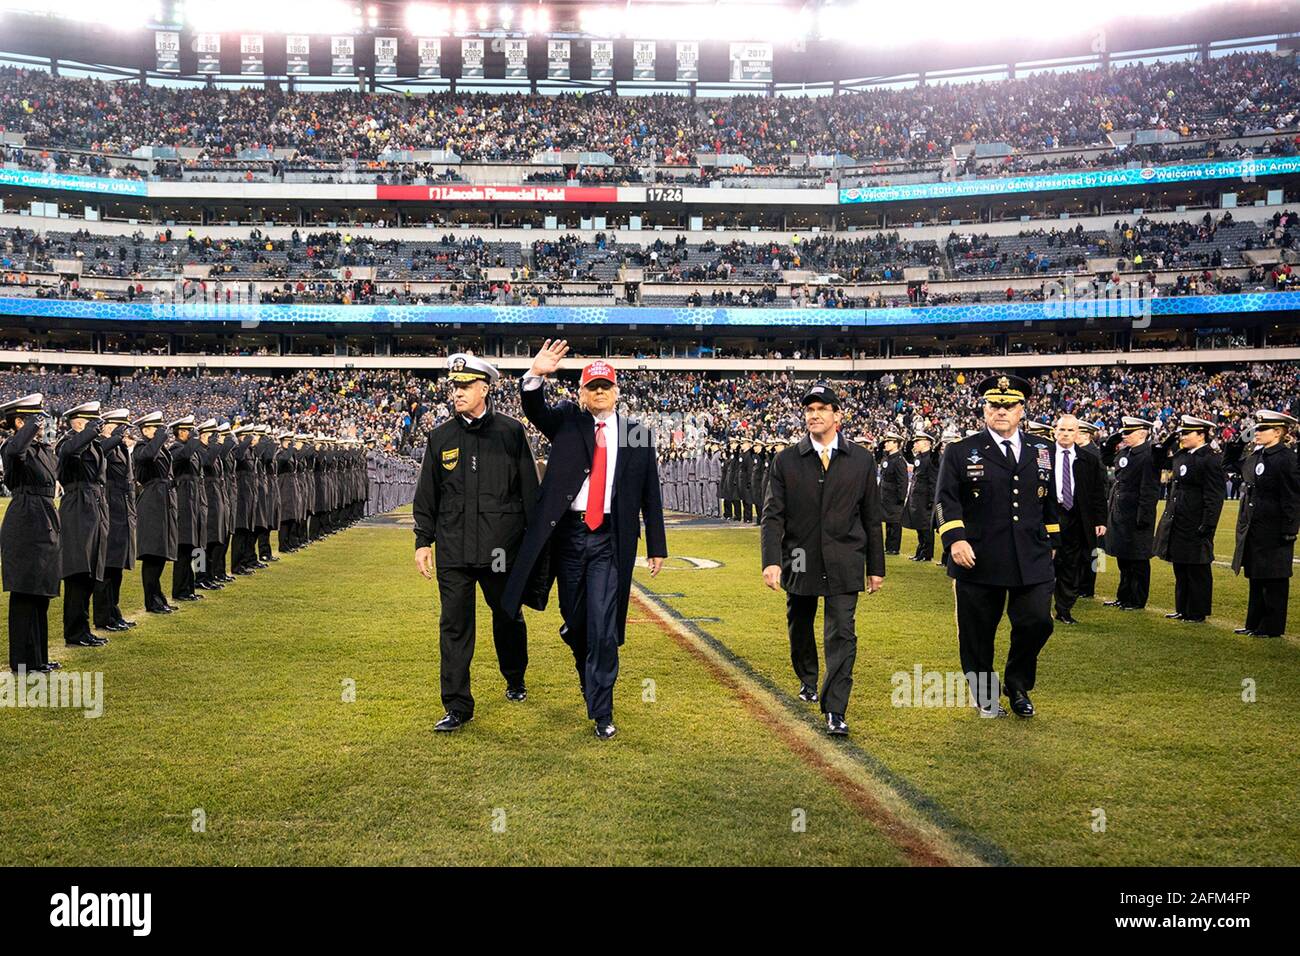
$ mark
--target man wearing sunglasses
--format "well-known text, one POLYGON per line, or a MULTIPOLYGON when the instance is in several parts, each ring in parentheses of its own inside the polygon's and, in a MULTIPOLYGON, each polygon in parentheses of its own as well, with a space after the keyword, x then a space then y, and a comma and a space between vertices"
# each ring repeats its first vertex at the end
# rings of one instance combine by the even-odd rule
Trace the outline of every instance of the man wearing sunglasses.
POLYGON ((1052 445, 1020 431, 1031 384, 1019 376, 1004 374, 987 377, 976 389, 983 398, 984 428, 946 448, 938 477, 936 513, 941 541, 949 551, 948 572, 955 582, 956 612, 961 662, 982 717, 1006 717, 999 700, 1003 688, 1015 715, 1028 718, 1036 713, 1027 693, 1034 688, 1038 655, 1053 631, 1051 602, 1054 586, 1054 553, 1060 538, 1052 445), (1010 645, 1003 681, 993 673, 994 637, 1005 610, 1011 624, 1010 645))

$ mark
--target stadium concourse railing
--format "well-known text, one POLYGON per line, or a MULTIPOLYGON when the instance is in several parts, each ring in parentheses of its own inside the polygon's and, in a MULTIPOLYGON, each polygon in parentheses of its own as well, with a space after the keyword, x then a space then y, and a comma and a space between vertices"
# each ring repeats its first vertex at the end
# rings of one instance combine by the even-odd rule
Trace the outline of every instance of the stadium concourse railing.
MULTIPOLYGON (((1059 367, 1064 363, 1072 367, 1167 365, 1210 365, 1233 363, 1300 361, 1300 348, 1284 347, 1276 348, 1230 348, 1133 352, 1027 353, 999 356, 982 355, 925 357, 784 359, 766 358, 656 358, 610 355, 609 360, 622 371, 658 371, 742 373, 755 372, 788 373, 811 376, 839 376, 859 372, 911 369, 984 369, 989 367, 1037 369, 1059 367)), ((408 370, 445 371, 445 355, 399 356, 214 355, 188 354, 167 355, 0 349, 0 369, 17 367, 88 368, 132 370, 141 369, 177 369, 216 373, 225 370, 266 371, 312 369, 408 370)), ((502 372, 523 374, 532 363, 529 356, 488 357, 502 372)))
POLYGON ((393 202, 560 203, 646 204, 652 202, 707 206, 716 204, 826 206, 993 197, 1126 187, 1180 187, 1199 183, 1228 182, 1256 183, 1259 179, 1300 174, 1300 156, 1252 156, 1240 159, 1210 161, 888 185, 839 188, 829 184, 820 189, 669 187, 655 185, 579 186, 538 184, 490 185, 467 183, 441 183, 424 185, 192 182, 166 182, 77 175, 9 167, 0 168, 0 187, 67 192, 108 197, 164 200, 293 201, 393 202))
POLYGON ((1001 302, 870 308, 820 308, 564 306, 298 304, 173 302, 143 298, 125 302, 0 296, 0 317, 101 322, 231 324, 247 330, 266 325, 326 326, 344 324, 366 331, 424 326, 485 325, 489 326, 538 325, 561 327, 624 327, 663 326, 689 328, 763 327, 864 329, 916 326, 967 326, 994 323, 1024 323, 1112 319, 1132 320, 1137 327, 1153 316, 1228 316, 1300 313, 1300 294, 1289 292, 1248 292, 1232 294, 1114 298, 1102 299, 1056 297, 1034 302, 1001 302))

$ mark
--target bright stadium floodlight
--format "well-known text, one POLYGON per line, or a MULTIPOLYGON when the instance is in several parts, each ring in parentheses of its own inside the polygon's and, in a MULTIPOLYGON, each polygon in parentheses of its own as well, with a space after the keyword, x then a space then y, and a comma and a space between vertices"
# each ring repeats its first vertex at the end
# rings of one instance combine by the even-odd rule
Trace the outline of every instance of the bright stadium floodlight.
POLYGON ((411 3, 406 10, 406 27, 412 35, 427 37, 440 37, 449 35, 452 27, 452 13, 448 6, 425 3, 411 3))
POLYGON ((195 31, 216 33, 241 31, 288 34, 306 32, 321 34, 359 32, 363 22, 360 8, 340 0, 279 0, 274 5, 261 0, 187 0, 185 24, 195 31))
POLYGON ((491 10, 486 6, 479 6, 477 13, 477 19, 480 30, 487 30, 491 21, 491 10))
POLYGON ((1072 9, 1069 16, 1043 18, 1042 4, 1033 0, 1001 0, 995 11, 972 4, 965 0, 929 0, 921 17, 911 8, 862 2, 845 5, 824 6, 818 12, 816 33, 821 39, 876 46, 933 40, 937 26, 943 34, 970 43, 993 42, 1010 37, 1048 39, 1087 35, 1110 21, 1158 19, 1195 12, 1221 0, 1157 0, 1136 6, 1127 0, 1095 0, 1083 7, 1072 9))
POLYGON ((468 12, 463 7, 458 7, 454 12, 453 18, 454 24, 454 32, 457 34, 464 34, 468 33, 470 28, 468 12))
POLYGON ((510 30, 513 20, 513 9, 507 5, 503 5, 499 11, 500 21, 504 30, 510 30))
POLYGON ((163 18, 158 0, 123 0, 110 4, 88 0, 0 0, 0 12, 10 12, 52 17, 85 23, 105 25, 124 30, 140 29, 153 22, 160 22, 163 18))
POLYGON ((661 3, 632 4, 624 11, 608 11, 609 17, 595 16, 583 26, 584 32, 594 32, 600 35, 622 35, 648 39, 723 40, 787 42, 806 39, 812 32, 814 22, 811 10, 797 10, 777 5, 757 5, 749 2, 721 3, 690 8, 685 12, 681 6, 661 3))

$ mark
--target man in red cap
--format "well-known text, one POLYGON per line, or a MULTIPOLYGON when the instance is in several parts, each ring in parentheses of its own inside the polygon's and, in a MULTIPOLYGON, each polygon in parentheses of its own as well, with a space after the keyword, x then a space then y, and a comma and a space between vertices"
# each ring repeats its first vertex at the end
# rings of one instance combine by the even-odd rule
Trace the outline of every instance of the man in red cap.
POLYGON ((643 518, 650 573, 657 576, 667 552, 656 452, 650 430, 617 414, 616 370, 606 361, 595 360, 582 369, 580 405, 566 401, 550 407, 544 399, 544 378, 558 370, 569 348, 565 340, 546 341, 522 382, 522 405, 525 415, 552 443, 536 519, 530 522, 501 601, 507 614, 517 611, 534 566, 543 553, 550 553, 559 586, 559 599, 565 624, 564 639, 573 652, 587 706, 598 739, 607 740, 614 736, 613 689, 618 673, 618 649, 624 640, 632 575, 643 518))

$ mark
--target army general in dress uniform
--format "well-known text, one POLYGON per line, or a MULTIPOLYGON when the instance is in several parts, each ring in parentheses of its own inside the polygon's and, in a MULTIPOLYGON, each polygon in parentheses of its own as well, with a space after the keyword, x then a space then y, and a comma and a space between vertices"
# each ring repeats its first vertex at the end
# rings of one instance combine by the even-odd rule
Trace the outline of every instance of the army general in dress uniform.
POLYGON ((983 717, 1005 717, 993 673, 994 638, 1005 609, 1011 623, 1010 645, 1003 683, 1013 713, 1028 718, 1036 713, 1028 694, 1035 686, 1038 655, 1052 633, 1051 601, 1054 587, 1053 553, 1059 539, 1052 447, 1048 442, 1019 431, 1031 385, 1023 377, 1003 374, 984 379, 976 390, 983 396, 985 428, 945 448, 938 479, 936 512, 941 540, 949 552, 948 573, 953 578, 961 663, 983 717))
POLYGON ((475 703, 470 688, 470 669, 476 638, 476 588, 481 587, 493 617, 493 635, 500 670, 506 681, 506 699, 517 702, 526 699, 527 630, 521 609, 509 615, 502 610, 502 595, 526 529, 539 486, 536 467, 523 424, 492 409, 488 392, 499 376, 497 369, 479 357, 458 352, 447 360, 453 395, 454 416, 433 430, 426 446, 414 506, 417 569, 427 578, 433 577, 435 561, 432 548, 436 542, 436 568, 440 605, 440 688, 446 715, 434 726, 437 731, 455 731, 473 717, 475 703))
POLYGON ((1249 595, 1245 624, 1236 633, 1262 637, 1281 637, 1286 629, 1290 579, 1292 575, 1297 531, 1300 526, 1300 477, 1294 450, 1287 446, 1286 439, 1299 423, 1294 416, 1273 410, 1260 410, 1255 417, 1255 449, 1245 460, 1242 470, 1244 483, 1236 531, 1236 544, 1232 565, 1235 574, 1244 570, 1249 581, 1249 595))

